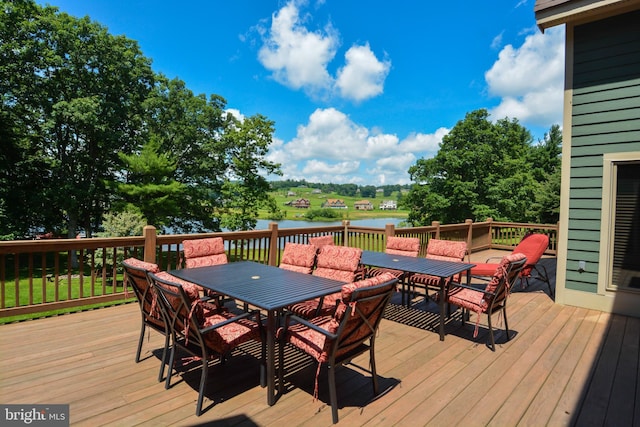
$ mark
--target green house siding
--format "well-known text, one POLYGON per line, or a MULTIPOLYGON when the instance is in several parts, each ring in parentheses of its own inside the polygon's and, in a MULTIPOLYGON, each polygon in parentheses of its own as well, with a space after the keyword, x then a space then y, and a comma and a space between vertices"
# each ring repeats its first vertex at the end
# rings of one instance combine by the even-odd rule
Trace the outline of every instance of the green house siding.
POLYGON ((570 191, 567 254, 566 288, 595 293, 597 289, 601 222, 603 169, 603 154, 612 153, 640 151, 640 24, 640 10, 630 13, 574 27, 573 91, 572 107, 570 191), (577 272, 580 259, 586 261, 590 267, 583 273, 577 272))

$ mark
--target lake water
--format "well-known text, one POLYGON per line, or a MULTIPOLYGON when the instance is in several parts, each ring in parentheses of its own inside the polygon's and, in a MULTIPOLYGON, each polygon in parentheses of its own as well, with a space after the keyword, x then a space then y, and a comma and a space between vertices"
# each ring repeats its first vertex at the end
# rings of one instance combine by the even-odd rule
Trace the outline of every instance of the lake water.
MULTIPOLYGON (((256 230, 268 229, 270 223, 275 221, 278 225, 278 228, 294 228, 317 227, 337 225, 341 225, 342 221, 319 222, 315 222, 296 220, 283 220, 279 221, 265 220, 258 220, 256 227, 256 230)), ((354 226, 358 226, 379 228, 383 228, 388 224, 392 224, 397 227, 404 219, 398 218, 371 218, 373 219, 351 220, 350 224, 354 226)))

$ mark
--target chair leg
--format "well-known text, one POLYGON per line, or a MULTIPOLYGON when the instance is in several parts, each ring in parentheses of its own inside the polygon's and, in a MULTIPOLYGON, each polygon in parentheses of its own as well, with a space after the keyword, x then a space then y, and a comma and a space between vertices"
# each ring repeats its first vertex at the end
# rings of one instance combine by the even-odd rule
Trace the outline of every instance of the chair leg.
POLYGON ((140 362, 141 350, 144 338, 145 328, 146 330, 146 325, 143 319, 142 323, 141 328, 138 345, 136 355, 135 362, 138 363, 140 362))
POLYGON ((158 382, 162 381, 164 376, 164 372, 165 366, 167 362, 167 354, 169 347, 169 338, 170 338, 169 334, 165 334, 165 342, 163 350, 162 359, 158 378, 158 382))
POLYGON ((336 390, 335 371, 335 365, 331 362, 328 366, 329 385, 330 393, 330 401, 332 413, 332 419, 334 424, 339 422, 338 421, 337 394, 336 390))
POLYGON ((165 384, 165 389, 169 389, 173 370, 175 355, 175 340, 174 343, 171 347, 170 354, 170 356, 168 366, 168 370, 166 379, 165 384))
POLYGON ((508 342, 510 339, 510 335, 509 330, 507 317, 506 306, 503 306, 503 316, 505 325, 506 339, 508 342))
POLYGON ((543 281, 547 284, 549 290, 549 294, 551 298, 554 298, 554 293, 551 287, 550 281, 549 278, 548 273, 545 266, 544 265, 540 265, 543 271, 540 270, 537 265, 533 267, 543 281))
POLYGON ((205 387, 208 374, 208 357, 203 357, 202 363, 203 361, 199 393, 196 410, 196 416, 200 416, 202 412, 202 407, 204 396, 205 387))
POLYGON ((490 340, 490 346, 491 350, 495 352, 495 342, 492 324, 491 319, 491 315, 489 311, 487 312, 488 320, 488 325, 490 340))
POLYGON ((376 366, 375 357, 374 344, 373 339, 370 345, 370 372, 371 370, 373 388, 374 396, 377 396, 379 392, 379 386, 378 382, 376 366))

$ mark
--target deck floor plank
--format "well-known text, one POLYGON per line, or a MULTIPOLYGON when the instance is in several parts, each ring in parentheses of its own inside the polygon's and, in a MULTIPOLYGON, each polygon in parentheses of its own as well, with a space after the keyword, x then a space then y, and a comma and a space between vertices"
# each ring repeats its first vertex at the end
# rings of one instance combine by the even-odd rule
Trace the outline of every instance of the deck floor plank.
MULTIPOLYGON (((484 345, 488 337, 485 315, 480 318, 478 337, 474 338, 475 313, 463 327, 459 311, 446 321, 446 341, 439 341, 434 303, 416 297, 410 309, 400 306, 398 293, 383 320, 376 343, 376 361, 383 395, 374 398, 368 371, 347 365, 337 371, 339 413, 341 425, 378 426, 405 425, 640 425, 640 408, 635 399, 640 392, 640 319, 553 304, 544 283, 535 280, 525 289, 516 288, 509 300, 508 312, 513 338, 505 342, 502 323, 496 321, 498 345, 494 353, 484 345)), ((212 362, 202 417, 194 416, 200 372, 197 365, 180 366, 168 391, 157 379, 164 337, 152 331, 144 336, 142 362, 133 361, 139 335, 140 316, 135 303, 0 326, 0 403, 69 403, 72 426, 186 426, 207 424, 237 426, 330 426, 331 417, 325 368, 320 372, 318 400, 312 399, 317 364, 287 348, 285 391, 273 407, 267 406, 265 389, 259 386, 258 345, 247 345, 224 365, 212 362)), ((361 355, 353 361, 360 367, 368 367, 368 355, 361 355)))

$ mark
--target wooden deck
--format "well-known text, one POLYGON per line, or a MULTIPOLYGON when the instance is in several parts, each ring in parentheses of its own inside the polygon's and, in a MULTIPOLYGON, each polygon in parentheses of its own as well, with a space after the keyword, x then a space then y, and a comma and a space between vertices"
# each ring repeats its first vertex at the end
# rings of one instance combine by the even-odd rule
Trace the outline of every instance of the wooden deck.
MULTIPOLYGON (((368 373, 350 365, 338 372, 339 424, 364 426, 541 425, 640 425, 640 392, 639 367, 640 319, 553 304, 542 283, 534 282, 526 289, 516 289, 509 299, 509 323, 514 337, 507 343, 499 332, 496 353, 486 348, 486 316, 481 317, 479 337, 473 339, 474 317, 462 328, 458 312, 447 322, 445 342, 438 341, 437 316, 422 302, 408 310, 398 305, 399 294, 388 310, 377 340, 376 357, 381 388, 386 392, 374 400, 368 373)), ((259 386, 257 346, 246 347, 223 366, 216 362, 211 369, 204 414, 199 418, 194 416, 199 376, 198 368, 175 377, 173 386, 167 391, 157 379, 162 338, 152 331, 143 345, 144 360, 137 364, 133 360, 139 332, 139 312, 135 303, 120 306, 0 326, 0 403, 42 404, 69 403, 71 424, 81 426, 113 425, 117 426, 216 425, 258 426, 332 425, 325 371, 321 373, 319 401, 312 398, 316 364, 289 351, 285 393, 272 408, 266 404, 266 390, 259 386)), ((555 258, 542 260, 555 272, 555 258)), ((361 366, 367 366, 366 356, 354 361, 361 366)))

